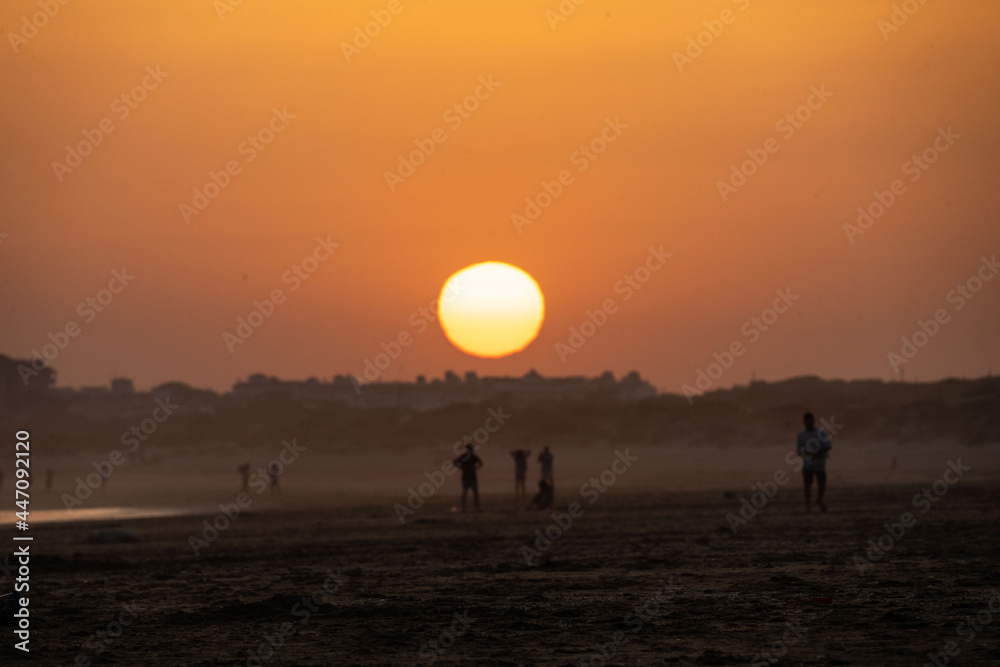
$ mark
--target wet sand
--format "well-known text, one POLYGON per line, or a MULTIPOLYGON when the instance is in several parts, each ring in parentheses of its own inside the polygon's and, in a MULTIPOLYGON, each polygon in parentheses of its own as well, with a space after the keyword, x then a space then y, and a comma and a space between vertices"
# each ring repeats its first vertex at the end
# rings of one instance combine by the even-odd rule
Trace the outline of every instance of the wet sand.
MULTIPOLYGON (((622 664, 716 665, 731 664, 856 664, 921 665, 952 640, 960 652, 950 664, 1000 664, 1000 613, 975 632, 958 624, 992 604, 1000 608, 998 483, 968 478, 951 487, 924 515, 911 502, 920 485, 831 488, 828 514, 806 514, 801 506, 800 481, 795 479, 734 535, 725 518, 741 504, 716 492, 645 494, 610 488, 591 505, 574 490, 559 498, 561 512, 571 500, 582 501, 583 513, 529 566, 521 547, 537 547, 535 530, 556 532, 549 514, 515 511, 509 498, 485 496, 483 514, 451 512, 454 496, 433 498, 401 527, 391 511, 395 498, 362 506, 245 512, 195 557, 188 539, 209 515, 34 526, 31 593, 31 662, 39 664, 77 664, 310 665, 377 664, 622 664), (859 572, 854 560, 907 510, 917 518, 881 560, 859 572), (127 527, 143 540, 137 544, 82 544, 85 532, 103 526, 127 527)), ((18 656, 7 639, 0 655, 6 663, 18 656)))

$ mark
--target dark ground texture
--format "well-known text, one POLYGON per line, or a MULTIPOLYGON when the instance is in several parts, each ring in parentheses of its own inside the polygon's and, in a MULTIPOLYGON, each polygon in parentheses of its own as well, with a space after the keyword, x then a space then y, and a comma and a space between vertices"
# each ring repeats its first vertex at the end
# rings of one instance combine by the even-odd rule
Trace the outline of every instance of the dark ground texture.
MULTIPOLYGON (((961 481, 924 514, 911 503, 920 486, 831 489, 828 514, 803 512, 799 487, 784 489, 734 536, 724 517, 739 510, 739 501, 714 493, 643 495, 610 489, 589 506, 586 498, 559 497, 561 503, 582 499, 584 511, 531 567, 521 554, 552 521, 548 514, 516 512, 510 500, 485 498, 483 514, 452 513, 448 502, 433 499, 400 527, 391 504, 242 515, 196 558, 187 538, 203 529, 201 516, 32 527, 30 663, 38 664, 199 665, 540 664, 709 665, 769 663, 765 651, 779 664, 922 665, 953 640, 960 652, 949 660, 952 665, 1000 665, 1000 612, 977 631, 959 624, 991 604, 1000 611, 1000 485, 961 481), (907 510, 918 519, 883 557, 860 574, 853 560, 907 510), (80 541, 87 530, 112 524, 134 531, 141 543, 94 546, 80 541)), ((15 664, 23 659, 9 635, 0 651, 0 663, 15 664)))

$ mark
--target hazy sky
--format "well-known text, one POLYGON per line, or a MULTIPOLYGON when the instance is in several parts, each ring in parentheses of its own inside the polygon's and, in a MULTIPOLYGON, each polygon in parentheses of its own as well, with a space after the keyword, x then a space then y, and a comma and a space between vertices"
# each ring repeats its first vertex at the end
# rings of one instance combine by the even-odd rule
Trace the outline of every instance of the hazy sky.
POLYGON ((412 341, 382 374, 383 380, 442 375, 444 370, 520 375, 533 367, 545 375, 641 372, 663 390, 677 392, 738 341, 743 352, 712 386, 806 374, 846 378, 892 376, 889 357, 940 308, 941 325, 904 367, 907 379, 976 376, 1000 367, 1000 280, 987 280, 971 300, 949 291, 989 268, 981 259, 999 254, 997 174, 1000 4, 990 1, 904 3, 913 15, 878 0, 661 2, 587 1, 563 18, 558 1, 285 2, 208 0, 67 2, 0 4, 0 64, 3 214, 0 220, 0 353, 29 357, 68 326, 76 333, 51 361, 63 385, 104 384, 115 374, 133 378, 141 388, 174 379, 221 389, 257 370, 291 379, 360 372, 385 344, 407 331, 412 341), (538 339, 523 352, 495 361, 459 352, 422 313, 454 271, 487 259, 509 262, 532 274, 546 295, 546 319, 538 339), (223 338, 277 289, 283 300, 245 342, 223 338), (601 328, 569 355, 570 331, 610 299, 614 307, 601 328), (528 225, 516 221, 546 188, 557 195, 528 225), (890 206, 854 232, 860 206, 880 212, 875 193, 890 206), (420 146, 434 151, 410 171, 399 160, 420 146), (745 181, 731 171, 756 155, 745 181), (287 273, 309 256, 303 276, 287 273), (750 321, 765 314, 767 332, 750 321))

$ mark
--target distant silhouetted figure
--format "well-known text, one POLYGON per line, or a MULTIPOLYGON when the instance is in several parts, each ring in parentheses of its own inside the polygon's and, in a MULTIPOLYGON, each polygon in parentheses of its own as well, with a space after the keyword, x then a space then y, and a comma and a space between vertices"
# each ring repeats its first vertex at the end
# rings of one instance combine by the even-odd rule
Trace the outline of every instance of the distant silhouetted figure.
POLYGON ((281 491, 279 482, 280 470, 279 464, 276 462, 270 465, 268 469, 268 473, 270 485, 269 489, 271 493, 277 493, 281 491))
POLYGON ((541 480, 548 483, 550 499, 549 504, 553 504, 554 498, 553 456, 548 446, 545 446, 539 456, 538 461, 541 465, 541 480))
POLYGON ((538 483, 539 490, 527 507, 526 510, 548 510, 552 508, 553 500, 553 488, 548 480, 543 479, 538 483))
POLYGON ((811 488, 814 476, 818 485, 817 505, 824 513, 827 509, 823 501, 826 484, 825 462, 832 446, 829 437, 824 430, 816 428, 813 413, 806 412, 803 418, 805 430, 797 435, 796 450, 802 459, 802 470, 804 481, 804 489, 807 512, 811 512, 811 488))
POLYGON ((46 493, 50 491, 53 484, 54 474, 53 469, 50 467, 46 469, 45 476, 45 487, 46 493))
POLYGON ((538 461, 541 465, 541 479, 546 480, 551 484, 553 484, 553 456, 550 452, 548 446, 545 446, 538 458, 538 461))
POLYGON ((249 487, 250 473, 250 463, 245 463, 237 467, 241 477, 242 489, 244 493, 248 492, 249 487))
POLYGON ((528 457, 531 455, 529 450, 518 449, 511 452, 511 456, 514 458, 515 466, 515 498, 522 498, 526 497, 525 480, 528 457))
POLYGON ((469 490, 473 490, 476 512, 481 511, 479 500, 477 473, 478 468, 483 466, 483 461, 475 454, 473 445, 469 443, 466 448, 466 452, 461 456, 456 459, 452 462, 462 470, 462 511, 466 512, 466 498, 469 490))

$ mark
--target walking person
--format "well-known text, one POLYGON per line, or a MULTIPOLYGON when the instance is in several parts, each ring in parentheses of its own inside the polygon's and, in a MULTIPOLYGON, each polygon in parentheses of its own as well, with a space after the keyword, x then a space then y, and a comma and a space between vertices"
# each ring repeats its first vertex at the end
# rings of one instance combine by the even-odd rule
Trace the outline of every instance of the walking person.
POLYGON ((804 490, 807 512, 811 512, 811 489, 814 477, 818 485, 817 504, 822 512, 826 512, 827 508, 823 500, 826 487, 826 480, 825 463, 832 445, 828 436, 824 430, 815 426, 815 419, 812 413, 808 412, 803 415, 805 430, 798 434, 796 444, 796 451, 802 459, 802 471, 804 483, 804 490))
POLYGON ((470 442, 466 447, 466 452, 452 462, 462 470, 462 511, 466 512, 466 499, 468 491, 472 491, 474 495, 475 508, 477 512, 481 511, 480 506, 478 488, 477 471, 483 464, 482 460, 475 454, 473 445, 470 442))

